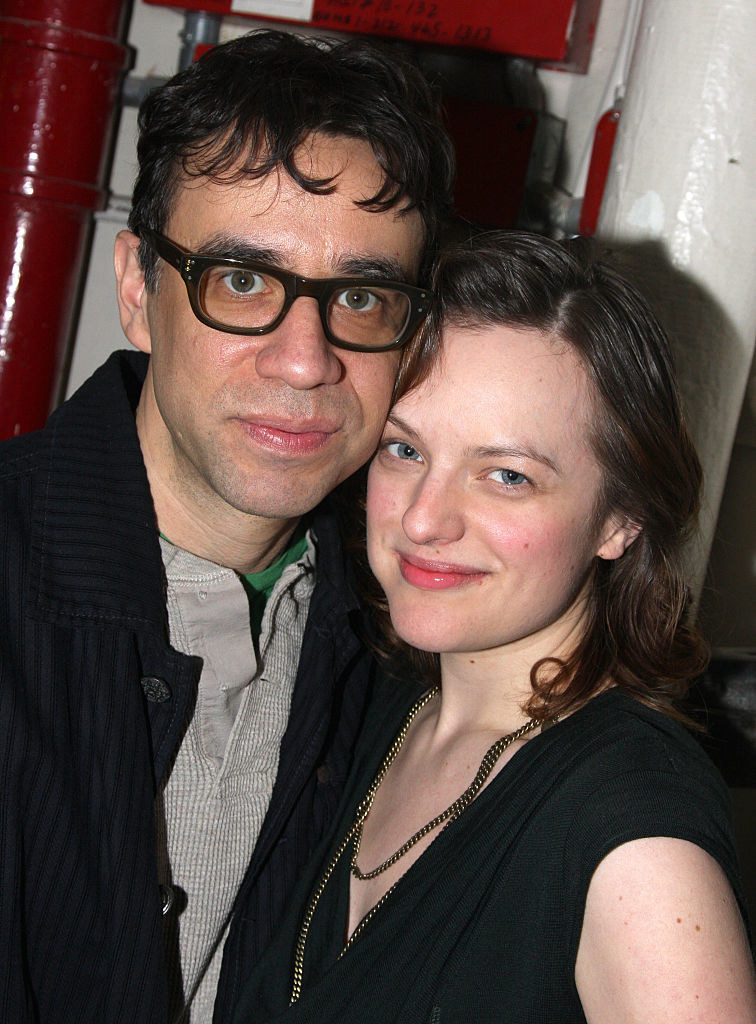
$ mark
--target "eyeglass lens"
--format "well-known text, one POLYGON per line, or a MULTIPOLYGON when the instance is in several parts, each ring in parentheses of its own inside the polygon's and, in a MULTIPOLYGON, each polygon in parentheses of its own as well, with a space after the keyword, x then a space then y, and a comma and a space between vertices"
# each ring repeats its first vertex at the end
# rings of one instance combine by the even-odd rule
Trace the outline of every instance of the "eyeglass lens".
MULTIPOLYGON (((232 328, 265 328, 279 316, 286 299, 285 287, 277 278, 256 269, 217 266, 205 269, 198 286, 199 303, 206 315, 221 325, 232 328)), ((354 287, 346 289, 334 289, 328 298, 326 317, 329 330, 339 340, 368 347, 389 345, 402 335, 412 309, 408 296, 396 289, 377 287, 354 287)))

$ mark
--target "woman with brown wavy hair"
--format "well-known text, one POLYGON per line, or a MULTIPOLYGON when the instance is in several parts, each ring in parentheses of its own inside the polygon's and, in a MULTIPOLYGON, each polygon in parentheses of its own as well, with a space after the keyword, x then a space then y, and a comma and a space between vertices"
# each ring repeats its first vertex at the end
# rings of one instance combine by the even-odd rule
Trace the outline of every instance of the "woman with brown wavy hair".
POLYGON ((706 660, 699 636, 687 625, 682 553, 697 511, 701 469, 684 425, 665 335, 644 301, 614 270, 573 246, 519 233, 487 235, 442 256, 435 275, 436 307, 430 322, 407 354, 384 436, 370 470, 367 497, 367 554, 381 591, 376 601, 394 673, 376 692, 339 825, 301 889, 302 902, 249 985, 239 1011, 239 1021, 352 1022, 668 1024, 756 1022, 756 991, 724 784, 685 727, 680 702, 706 660))

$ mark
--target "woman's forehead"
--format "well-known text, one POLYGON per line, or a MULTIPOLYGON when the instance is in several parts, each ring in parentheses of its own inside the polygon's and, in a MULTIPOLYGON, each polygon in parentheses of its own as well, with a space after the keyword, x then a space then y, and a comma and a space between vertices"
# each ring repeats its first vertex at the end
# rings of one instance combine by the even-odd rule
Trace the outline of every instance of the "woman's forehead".
POLYGON ((401 398, 395 407, 395 414, 419 432, 434 430, 452 435, 475 436, 475 444, 483 445, 515 440, 546 446, 568 458, 578 449, 589 448, 594 405, 591 386, 580 358, 574 349, 561 338, 535 330, 498 326, 478 328, 449 327, 443 334, 439 357, 427 378, 401 398))

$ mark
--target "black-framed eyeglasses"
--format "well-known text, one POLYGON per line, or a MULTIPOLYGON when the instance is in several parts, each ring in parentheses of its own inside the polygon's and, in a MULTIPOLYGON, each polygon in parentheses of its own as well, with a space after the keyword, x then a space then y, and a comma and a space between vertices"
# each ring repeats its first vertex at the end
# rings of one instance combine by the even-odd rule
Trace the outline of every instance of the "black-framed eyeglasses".
POLYGON ((362 352, 379 352, 399 348, 410 339, 429 311, 431 291, 388 279, 366 277, 306 278, 265 263, 186 252, 159 233, 142 227, 138 234, 154 251, 180 273, 185 283, 191 307, 196 317, 209 327, 228 333, 243 335, 264 335, 279 326, 297 297, 305 296, 317 299, 324 333, 335 347, 362 352))

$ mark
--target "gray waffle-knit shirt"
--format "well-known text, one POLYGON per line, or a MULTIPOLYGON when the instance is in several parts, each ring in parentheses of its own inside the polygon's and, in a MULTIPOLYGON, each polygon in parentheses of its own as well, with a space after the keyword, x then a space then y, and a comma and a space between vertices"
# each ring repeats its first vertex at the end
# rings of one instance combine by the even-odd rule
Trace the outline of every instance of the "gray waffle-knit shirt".
POLYGON ((156 800, 159 881, 172 886, 178 897, 164 920, 172 1024, 211 1024, 223 949, 233 904, 265 817, 277 771, 281 741, 286 727, 310 598, 314 587, 315 549, 311 535, 304 556, 285 568, 266 605, 257 651, 252 638, 248 598, 236 572, 193 555, 160 538, 167 581, 167 604, 171 645, 181 652, 202 657, 203 663, 195 709, 167 780, 156 800))

